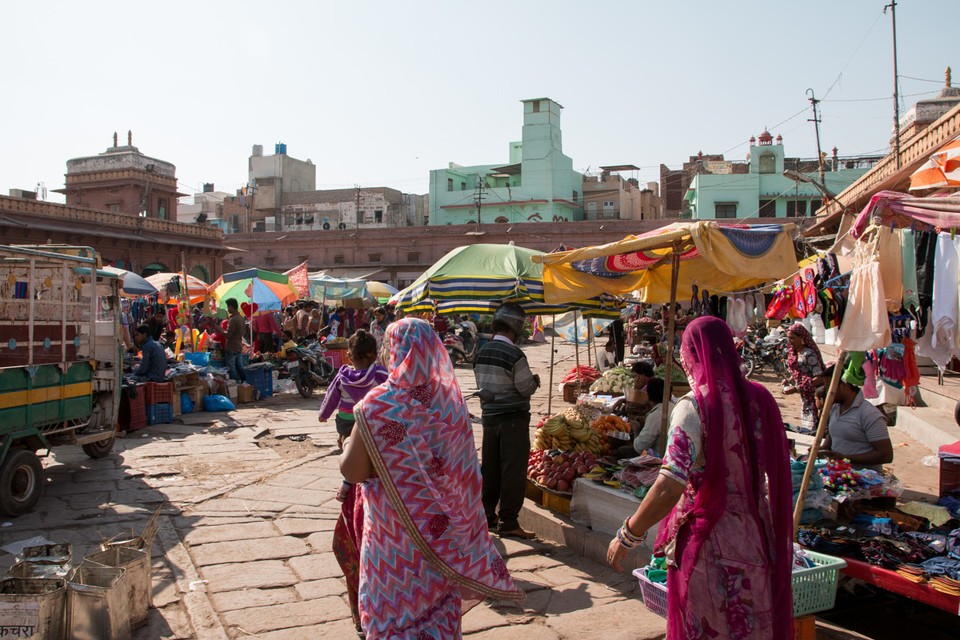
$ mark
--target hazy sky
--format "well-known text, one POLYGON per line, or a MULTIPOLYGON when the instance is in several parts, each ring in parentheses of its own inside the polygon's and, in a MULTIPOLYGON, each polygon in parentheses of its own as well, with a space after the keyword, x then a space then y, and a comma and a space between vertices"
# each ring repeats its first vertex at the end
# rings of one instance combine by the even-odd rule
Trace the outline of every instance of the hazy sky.
MULTIPOLYGON (((743 159, 748 138, 766 128, 783 136, 787 155, 815 156, 815 138, 805 91, 810 87, 823 99, 822 148, 838 147, 841 155, 886 152, 892 124, 892 53, 890 15, 882 15, 884 0, 689 0, 577 2, 569 1, 488 0, 484 2, 389 0, 93 2, 5 2, 0 54, 3 92, 0 115, 0 194, 11 188, 62 187, 66 159, 104 152, 116 130, 123 141, 129 128, 141 152, 176 164, 181 192, 193 194, 204 181, 231 193, 246 182, 247 158, 254 143, 271 153, 275 142, 286 142, 289 155, 316 163, 318 188, 389 186, 406 192, 427 193, 429 170, 448 164, 507 163, 508 141, 521 139, 521 99, 547 96, 561 103, 564 150, 579 171, 607 164, 633 163, 641 167, 640 181, 658 180, 660 162, 675 168, 699 150, 743 159)), ((945 66, 954 65, 960 84, 960 54, 955 54, 960 0, 901 0, 896 9, 903 108, 940 90, 945 66)))

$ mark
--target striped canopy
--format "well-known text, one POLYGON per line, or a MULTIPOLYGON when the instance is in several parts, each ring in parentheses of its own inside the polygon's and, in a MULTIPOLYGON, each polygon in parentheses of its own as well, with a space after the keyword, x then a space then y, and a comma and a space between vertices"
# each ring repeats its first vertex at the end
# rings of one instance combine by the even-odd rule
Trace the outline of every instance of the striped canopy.
POLYGON ((393 296, 390 301, 406 312, 431 311, 435 306, 439 313, 492 313, 505 301, 517 302, 531 315, 561 314, 576 307, 597 316, 618 317, 619 311, 613 300, 590 299, 576 300, 569 303, 547 305, 545 299, 541 265, 533 261, 533 256, 545 255, 539 251, 513 245, 478 244, 459 247, 446 254, 408 287, 393 296))
POLYGON ((240 303, 246 302, 256 304, 260 311, 274 311, 282 309, 284 305, 296 301, 298 297, 298 292, 289 282, 289 276, 259 269, 250 269, 226 274, 209 288, 218 302, 224 303, 226 299, 235 298, 240 303))
POLYGON ((909 190, 918 190, 960 186, 960 136, 942 147, 936 152, 916 171, 911 175, 909 190))

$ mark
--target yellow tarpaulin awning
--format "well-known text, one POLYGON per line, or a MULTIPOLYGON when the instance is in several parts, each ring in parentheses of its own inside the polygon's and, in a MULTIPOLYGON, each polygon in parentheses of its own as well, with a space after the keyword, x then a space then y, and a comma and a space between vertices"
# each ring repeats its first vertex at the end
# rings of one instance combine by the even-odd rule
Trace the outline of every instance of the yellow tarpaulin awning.
POLYGON ((675 251, 680 254, 678 291, 689 292, 695 284, 702 290, 731 292, 750 288, 790 276, 797 271, 797 262, 791 235, 793 224, 735 225, 724 226, 714 222, 673 223, 655 231, 608 244, 539 256, 534 259, 543 263, 544 296, 547 303, 558 304, 603 294, 626 296, 635 293, 642 302, 670 302, 671 257, 675 251))

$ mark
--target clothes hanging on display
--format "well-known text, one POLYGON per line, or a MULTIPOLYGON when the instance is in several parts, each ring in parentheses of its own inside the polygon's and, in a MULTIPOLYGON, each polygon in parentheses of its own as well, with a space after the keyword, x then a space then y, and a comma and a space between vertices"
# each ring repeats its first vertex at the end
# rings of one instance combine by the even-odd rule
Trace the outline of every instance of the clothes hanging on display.
POLYGON ((903 286, 903 307, 911 313, 918 311, 920 307, 918 292, 916 251, 915 242, 915 233, 909 229, 902 229, 901 234, 901 243, 903 286))
POLYGON ((920 322, 919 331, 921 335, 926 330, 929 310, 932 304, 933 285, 934 281, 937 241, 937 233, 930 231, 917 231, 915 235, 915 264, 917 276, 917 292, 919 300, 920 322))
POLYGON ((960 254, 955 239, 948 233, 940 233, 937 239, 935 258, 937 267, 934 274, 932 293, 932 311, 930 321, 932 326, 931 347, 937 351, 951 352, 956 349, 957 330, 960 299, 958 295, 958 268, 960 268, 960 254))
POLYGON ((845 311, 838 333, 838 346, 845 351, 865 351, 883 347, 891 341, 890 327, 885 304, 886 299, 880 274, 880 268, 875 254, 876 242, 870 243, 858 243, 855 249, 855 266, 851 274, 849 294, 845 311))
POLYGON ((878 232, 877 247, 878 257, 887 311, 894 314, 898 313, 902 305, 903 291, 902 251, 899 232, 882 226, 878 232))

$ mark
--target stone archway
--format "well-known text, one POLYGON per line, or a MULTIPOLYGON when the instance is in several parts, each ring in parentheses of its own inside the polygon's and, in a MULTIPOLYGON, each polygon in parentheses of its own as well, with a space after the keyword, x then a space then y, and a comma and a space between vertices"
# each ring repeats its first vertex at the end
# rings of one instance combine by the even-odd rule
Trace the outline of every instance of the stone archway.
POLYGON ((147 277, 157 273, 165 272, 169 272, 170 270, 166 265, 162 263, 155 262, 149 264, 145 267, 141 273, 141 277, 147 277))
POLYGON ((206 283, 211 283, 209 271, 205 265, 200 265, 198 264, 193 267, 188 274, 199 279, 206 283))

